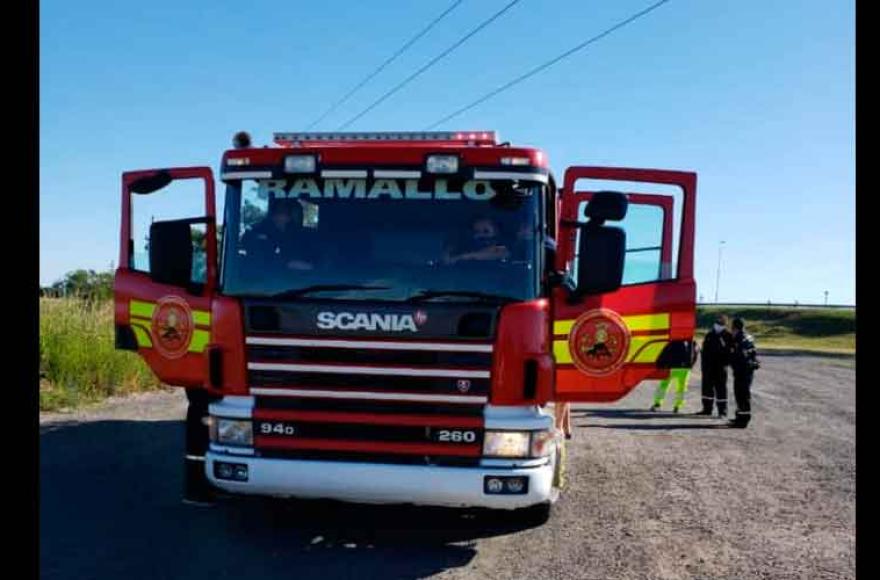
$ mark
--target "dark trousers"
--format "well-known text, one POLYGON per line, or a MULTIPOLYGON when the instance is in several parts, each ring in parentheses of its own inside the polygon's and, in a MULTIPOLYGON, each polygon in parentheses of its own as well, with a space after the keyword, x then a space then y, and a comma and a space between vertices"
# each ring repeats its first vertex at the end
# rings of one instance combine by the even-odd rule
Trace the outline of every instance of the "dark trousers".
POLYGON ((723 368, 714 368, 702 369, 702 406, 703 412, 711 413, 713 406, 713 402, 717 404, 719 415, 725 416, 727 413, 727 369, 723 368))
POLYGON ((209 434, 208 427, 204 424, 203 419, 208 416, 208 405, 216 398, 202 390, 196 389, 187 389, 188 408, 185 429, 184 487, 184 498, 193 501, 210 501, 212 497, 212 487, 205 474, 205 457, 209 444, 209 434))
POLYGON ((751 417, 751 409, 750 405, 751 393, 750 393, 754 372, 751 370, 735 371, 734 372, 734 393, 737 407, 735 417, 737 422, 747 425, 751 417))

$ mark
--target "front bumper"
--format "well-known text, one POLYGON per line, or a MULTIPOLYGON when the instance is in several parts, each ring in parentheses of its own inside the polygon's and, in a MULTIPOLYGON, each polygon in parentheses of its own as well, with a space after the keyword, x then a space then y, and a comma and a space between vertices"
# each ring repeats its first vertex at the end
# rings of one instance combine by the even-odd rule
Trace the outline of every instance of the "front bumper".
POLYGON ((214 486, 231 493, 319 499, 330 499, 362 503, 393 504, 408 504, 450 507, 479 507, 499 509, 516 509, 554 501, 553 477, 555 464, 553 457, 542 465, 534 467, 495 468, 487 466, 470 468, 421 466, 260 458, 209 451, 206 455, 205 468, 207 477, 214 486), (484 476, 528 476, 528 492, 520 495, 497 495, 484 493, 484 476), (221 480, 214 476, 214 461, 225 461, 248 465, 248 481, 221 480))

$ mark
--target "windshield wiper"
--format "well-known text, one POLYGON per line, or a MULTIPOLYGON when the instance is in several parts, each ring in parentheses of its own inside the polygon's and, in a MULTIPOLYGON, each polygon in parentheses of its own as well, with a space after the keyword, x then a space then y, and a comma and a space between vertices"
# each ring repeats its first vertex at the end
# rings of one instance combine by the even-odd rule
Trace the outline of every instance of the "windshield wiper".
POLYGON ((361 290, 383 290, 391 288, 387 286, 364 285, 354 284, 330 284, 328 285, 313 285, 300 288, 295 288, 282 291, 268 296, 271 298, 290 298, 304 296, 313 292, 330 291, 361 290))
POLYGON ((417 293, 407 298, 406 302, 418 302, 432 299, 438 297, 463 297, 476 299, 489 302, 517 302, 519 299, 507 296, 490 293, 475 291, 439 290, 426 290, 417 293))

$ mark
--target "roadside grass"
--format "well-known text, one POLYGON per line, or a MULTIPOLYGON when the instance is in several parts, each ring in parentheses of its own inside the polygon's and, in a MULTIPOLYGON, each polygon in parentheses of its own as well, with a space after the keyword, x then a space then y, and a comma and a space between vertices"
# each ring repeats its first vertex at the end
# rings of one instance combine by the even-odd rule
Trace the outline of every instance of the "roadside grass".
POLYGON ((697 309, 698 334, 702 336, 707 332, 717 314, 722 313, 727 315, 729 319, 738 316, 744 319, 746 330, 755 338, 758 348, 779 349, 789 348, 793 349, 840 353, 855 353, 855 310, 812 308, 744 307, 735 308, 707 306, 702 306, 697 309))
POLYGON ((113 395, 121 395, 158 388, 162 385, 136 353, 114 350, 113 302, 109 301, 91 302, 76 298, 40 298, 40 411, 55 411, 95 402, 113 395))

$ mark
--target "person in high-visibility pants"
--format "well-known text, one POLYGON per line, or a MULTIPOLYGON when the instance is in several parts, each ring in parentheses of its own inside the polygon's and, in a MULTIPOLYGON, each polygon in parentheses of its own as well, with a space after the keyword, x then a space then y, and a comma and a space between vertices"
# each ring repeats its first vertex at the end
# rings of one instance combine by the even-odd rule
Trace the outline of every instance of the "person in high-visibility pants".
POLYGON ((683 405, 691 370, 696 361, 698 355, 699 347, 693 340, 688 341, 676 341, 669 344, 661 353, 657 361, 658 368, 669 369, 669 376, 661 380, 655 393, 653 404, 649 411, 655 412, 660 409, 664 401, 671 382, 675 381, 675 399, 673 405, 673 412, 678 413, 683 405))
POLYGON ((669 377, 661 380, 655 393, 653 405, 650 409, 652 411, 659 411, 666 397, 671 382, 675 381, 675 396, 673 404, 673 412, 678 413, 684 403, 685 396, 690 375, 692 369, 686 368, 672 368, 669 372, 669 377))

